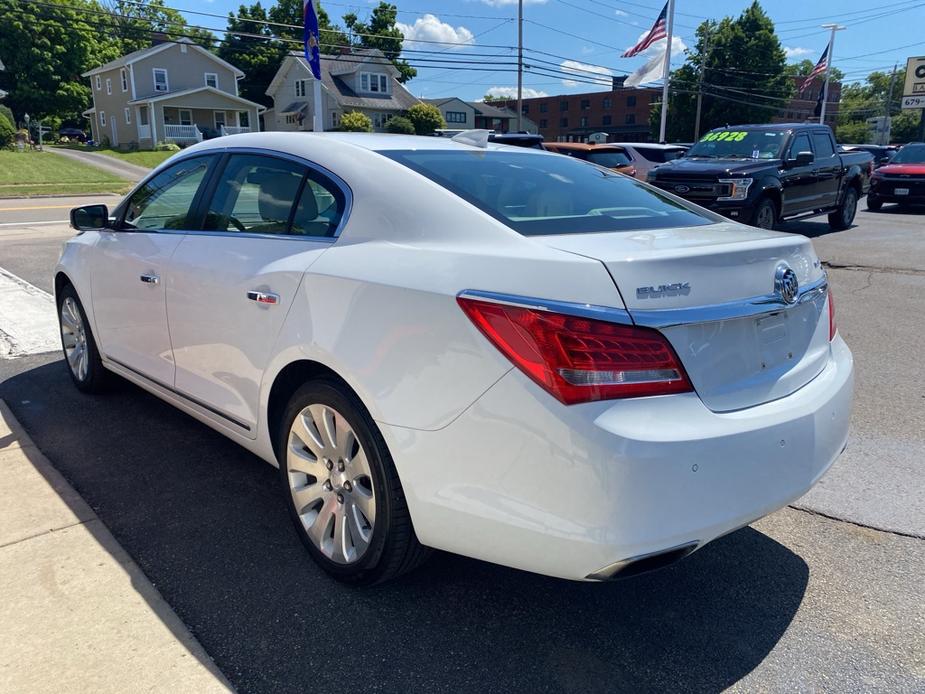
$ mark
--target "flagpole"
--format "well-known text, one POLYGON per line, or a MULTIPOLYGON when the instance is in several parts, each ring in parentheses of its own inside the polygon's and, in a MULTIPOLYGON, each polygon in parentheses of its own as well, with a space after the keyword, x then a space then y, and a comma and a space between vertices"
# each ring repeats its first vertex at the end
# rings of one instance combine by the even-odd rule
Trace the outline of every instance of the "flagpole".
POLYGON ((670 65, 673 30, 673 20, 675 0, 668 0, 667 34, 666 51, 663 70, 663 80, 662 103, 659 138, 659 142, 664 143, 666 139, 666 132, 669 92, 670 65))
POLYGON ((823 99, 820 111, 820 118, 819 123, 824 124, 829 91, 829 84, 834 51, 834 43, 836 31, 847 28, 837 24, 825 24, 821 27, 831 29, 831 34, 828 51, 823 91, 823 99))
POLYGON ((523 0, 519 0, 518 5, 518 63, 517 86, 517 131, 519 132, 523 129, 522 125, 523 103, 523 93, 522 89, 523 81, 523 0))
MULTIPOLYGON (((313 79, 313 132, 324 132, 323 121, 323 107, 322 103, 323 97, 321 79, 313 79)), ((313 4, 316 18, 319 16, 318 9, 318 0, 310 0, 313 4)), ((320 68, 320 54, 319 56, 319 70, 320 68)))

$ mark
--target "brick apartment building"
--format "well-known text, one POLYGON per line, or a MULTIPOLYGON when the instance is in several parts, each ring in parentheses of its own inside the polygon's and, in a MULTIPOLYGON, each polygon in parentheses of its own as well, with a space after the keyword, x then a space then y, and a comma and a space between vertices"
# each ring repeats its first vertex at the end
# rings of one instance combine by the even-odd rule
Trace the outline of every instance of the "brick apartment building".
MULTIPOLYGON (((603 132, 608 134, 608 141, 647 141, 651 139, 649 121, 651 105, 660 100, 661 92, 657 89, 627 89, 622 87, 622 78, 615 78, 612 91, 529 98, 523 99, 523 114, 537 125, 539 133, 548 141, 585 141, 591 133, 603 132)), ((516 112, 516 99, 494 104, 503 105, 516 112)))
MULTIPOLYGON (((817 78, 802 96, 796 96, 776 115, 772 118, 772 122, 779 123, 790 123, 811 120, 818 122, 818 117, 813 116, 819 95, 824 87, 824 81, 817 78)), ((831 80, 829 86, 829 92, 827 101, 825 123, 834 130, 838 114, 841 90, 841 83, 831 80)), ((792 77, 796 95, 805 77, 792 77)))

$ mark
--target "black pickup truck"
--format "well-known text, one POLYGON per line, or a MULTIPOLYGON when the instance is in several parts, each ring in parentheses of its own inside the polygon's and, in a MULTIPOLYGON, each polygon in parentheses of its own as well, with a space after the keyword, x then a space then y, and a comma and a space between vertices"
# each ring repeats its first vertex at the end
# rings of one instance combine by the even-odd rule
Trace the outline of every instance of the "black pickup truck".
POLYGON ((733 126, 712 130, 691 148, 684 157, 662 164, 649 173, 648 182, 658 187, 737 221, 772 230, 781 220, 827 214, 830 227, 837 230, 848 229, 853 222, 859 198, 867 193, 874 160, 868 152, 840 153, 828 126, 808 124, 770 124, 733 126))

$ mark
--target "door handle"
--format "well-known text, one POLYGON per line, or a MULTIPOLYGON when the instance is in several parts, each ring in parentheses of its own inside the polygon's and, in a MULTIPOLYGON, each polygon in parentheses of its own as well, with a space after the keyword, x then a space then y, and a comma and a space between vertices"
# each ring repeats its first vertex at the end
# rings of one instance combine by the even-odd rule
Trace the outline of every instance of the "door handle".
POLYGON ((159 284, 160 279, 158 275, 154 274, 142 274, 139 279, 143 283, 155 285, 159 284))
POLYGON ((275 305, 279 303, 280 298, 278 294, 274 293, 254 290, 247 291, 247 298, 260 304, 275 305))

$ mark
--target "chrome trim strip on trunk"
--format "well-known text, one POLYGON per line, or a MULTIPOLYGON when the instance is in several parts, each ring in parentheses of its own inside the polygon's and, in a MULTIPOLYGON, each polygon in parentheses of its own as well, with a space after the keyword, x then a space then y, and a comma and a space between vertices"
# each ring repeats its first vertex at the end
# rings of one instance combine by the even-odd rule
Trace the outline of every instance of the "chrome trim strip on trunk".
POLYGON ((634 324, 627 310, 597 305, 567 302, 478 290, 467 289, 461 292, 457 296, 463 298, 467 298, 499 304, 542 311, 546 311, 628 325, 634 324))

